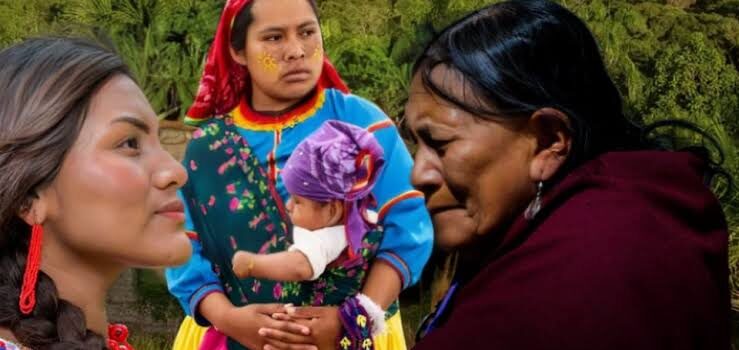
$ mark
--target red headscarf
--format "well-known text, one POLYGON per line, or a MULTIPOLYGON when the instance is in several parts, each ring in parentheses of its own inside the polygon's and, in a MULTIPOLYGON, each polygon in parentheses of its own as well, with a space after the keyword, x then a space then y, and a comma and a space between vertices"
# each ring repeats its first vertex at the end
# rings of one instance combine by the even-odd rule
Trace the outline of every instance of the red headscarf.
MULTIPOLYGON (((213 116, 227 113, 233 110, 238 104, 248 85, 249 79, 249 74, 246 67, 235 62, 230 55, 230 39, 231 29, 234 19, 245 6, 253 0, 228 0, 224 9, 213 42, 206 60, 204 69, 195 100, 187 113, 188 119, 193 122, 205 120, 213 116)), ((322 73, 318 82, 319 87, 329 88, 333 87, 348 93, 348 88, 328 59, 324 56, 322 73)))

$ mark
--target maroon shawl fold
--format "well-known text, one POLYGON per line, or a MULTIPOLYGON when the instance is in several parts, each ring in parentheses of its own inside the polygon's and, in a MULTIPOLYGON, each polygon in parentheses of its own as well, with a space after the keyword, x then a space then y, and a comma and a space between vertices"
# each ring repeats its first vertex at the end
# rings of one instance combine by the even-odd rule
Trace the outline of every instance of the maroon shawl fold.
POLYGON ((533 222, 518 217, 497 245, 499 253, 466 283, 454 298, 444 323, 420 341, 415 349, 650 349, 729 349, 729 328, 730 306, 728 278, 728 236, 726 223, 718 201, 703 183, 704 162, 689 153, 645 151, 605 154, 577 168, 557 185, 545 193, 543 209, 533 222))

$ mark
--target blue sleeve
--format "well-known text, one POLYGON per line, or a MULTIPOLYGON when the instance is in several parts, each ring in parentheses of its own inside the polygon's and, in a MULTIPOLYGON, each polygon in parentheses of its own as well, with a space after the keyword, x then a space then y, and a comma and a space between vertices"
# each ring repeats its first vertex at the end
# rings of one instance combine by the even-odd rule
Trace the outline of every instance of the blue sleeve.
POLYGON ((391 264, 401 276, 404 289, 418 282, 421 276, 423 269, 429 258, 433 247, 433 230, 429 214, 425 206, 425 202, 421 192, 414 190, 410 183, 410 175, 413 164, 409 153, 394 125, 377 130, 374 134, 383 146, 385 153, 385 168, 377 182, 373 192, 378 202, 378 209, 379 219, 384 229, 384 235, 378 251, 377 257, 391 264))
POLYGON ((197 233, 193 231, 193 226, 188 207, 185 205, 185 213, 186 217, 185 228, 191 241, 192 247, 192 255, 189 261, 183 265, 176 267, 165 269, 165 275, 169 291, 178 301, 183 308, 186 314, 193 317, 198 324, 202 326, 208 326, 209 322, 203 317, 197 313, 197 308, 200 302, 206 296, 214 292, 219 292, 223 293, 223 289, 218 278, 213 270, 212 265, 209 260, 202 256, 202 246, 197 236, 197 233))

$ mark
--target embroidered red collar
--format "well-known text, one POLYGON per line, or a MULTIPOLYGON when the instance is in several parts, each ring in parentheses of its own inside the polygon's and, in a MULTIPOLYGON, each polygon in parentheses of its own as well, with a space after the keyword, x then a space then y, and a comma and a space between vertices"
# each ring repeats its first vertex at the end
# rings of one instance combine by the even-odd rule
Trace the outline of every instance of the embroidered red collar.
POLYGON ((239 127, 250 130, 263 131, 272 131, 281 130, 292 127, 316 114, 316 113, 323 105, 325 101, 325 90, 319 87, 315 94, 306 102, 294 109, 286 113, 279 115, 266 115, 253 110, 243 98, 239 105, 231 113, 234 123, 239 127))

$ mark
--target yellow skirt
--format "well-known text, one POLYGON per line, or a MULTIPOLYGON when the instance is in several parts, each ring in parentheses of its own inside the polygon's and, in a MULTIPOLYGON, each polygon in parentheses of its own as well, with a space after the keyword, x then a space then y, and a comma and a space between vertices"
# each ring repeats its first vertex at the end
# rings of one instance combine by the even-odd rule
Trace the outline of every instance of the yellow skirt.
MULTIPOLYGON (((374 341, 376 350, 407 350, 404 335, 400 311, 398 311, 394 316, 387 320, 387 332, 375 338, 374 341)), ((174 342, 173 350, 199 350, 201 340, 208 328, 198 326, 191 317, 185 317, 179 329, 174 342)))
POLYGON ((202 327, 196 324, 193 318, 186 316, 180 326, 174 341, 173 350, 199 350, 201 341, 207 330, 207 327, 202 327))
POLYGON ((375 348, 377 350, 407 350, 404 334, 400 311, 400 309, 397 313, 386 321, 387 331, 384 333, 374 338, 375 348))

